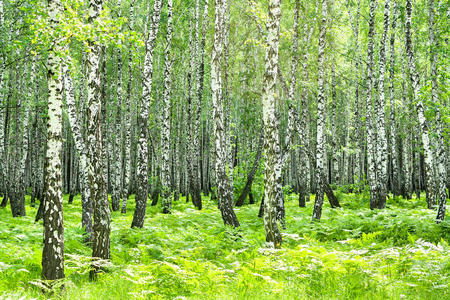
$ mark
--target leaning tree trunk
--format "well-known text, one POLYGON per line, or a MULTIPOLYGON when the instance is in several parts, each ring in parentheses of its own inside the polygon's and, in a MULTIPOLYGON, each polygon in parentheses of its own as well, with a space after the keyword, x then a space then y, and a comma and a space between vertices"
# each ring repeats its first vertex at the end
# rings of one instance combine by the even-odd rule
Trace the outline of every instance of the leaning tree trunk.
POLYGON ((172 204, 171 193, 172 192, 170 180, 170 141, 170 110, 171 74, 172 65, 171 54, 172 28, 172 10, 173 0, 168 0, 168 16, 167 25, 165 57, 164 82, 163 102, 163 113, 161 138, 162 154, 162 199, 163 213, 170 213, 172 204))
POLYGON ((144 65, 143 80, 143 90, 141 106, 138 116, 138 125, 139 129, 137 156, 137 181, 136 206, 131 227, 143 228, 147 205, 148 195, 148 129, 149 109, 151 97, 153 66, 153 60, 154 48, 158 32, 161 13, 162 0, 155 0, 151 26, 149 35, 146 41, 146 49, 144 65))
POLYGON ((281 8, 280 0, 270 0, 269 4, 267 26, 267 41, 265 57, 265 70, 262 101, 263 107, 264 135, 265 175, 264 202, 264 215, 263 217, 266 236, 266 241, 269 247, 279 248, 283 240, 276 221, 277 195, 277 178, 281 176, 276 172, 281 170, 276 168, 279 159, 278 148, 278 138, 276 112, 275 104, 276 100, 276 81, 279 53, 279 40, 280 30, 281 8))
MULTIPOLYGON (((61 164, 63 140, 62 139, 62 92, 61 59, 58 53, 58 45, 56 44, 50 49, 47 62, 48 70, 47 80, 48 84, 48 110, 47 133, 46 170, 45 193, 45 202, 43 215, 44 223, 44 233, 43 231, 44 243, 42 257, 42 278, 45 280, 54 280, 64 278, 64 238, 63 215, 62 174, 62 164, 61 164)), ((62 10, 62 6, 59 0, 48 0, 49 24, 53 31, 57 30, 60 22, 58 17, 62 10)))
POLYGON ((253 165, 251 170, 248 174, 246 184, 241 194, 236 203, 238 207, 242 206, 249 193, 251 193, 251 189, 254 178, 259 165, 260 160, 262 155, 262 151, 264 142, 264 128, 262 128, 258 144, 257 151, 253 165))
MULTIPOLYGON (((110 210, 103 171, 102 154, 102 139, 100 118, 101 110, 100 84, 107 84, 104 82, 100 82, 99 62, 100 46, 97 41, 92 38, 87 41, 90 49, 87 55, 88 67, 88 90, 87 127, 88 165, 89 181, 94 210, 93 236, 92 253, 93 258, 110 259, 110 233, 111 229, 110 224, 111 219, 110 210)), ((103 4, 101 0, 90 0, 89 5, 89 16, 88 20, 90 24, 95 24, 101 12, 103 4)), ((95 275, 98 270, 98 263, 91 272, 91 278, 95 278, 95 275)))
POLYGON ((326 179, 324 175, 325 161, 325 118, 325 99, 324 78, 325 44, 327 20, 327 0, 322 0, 322 17, 319 40, 319 49, 318 58, 319 62, 318 79, 318 105, 317 112, 318 116, 317 125, 317 147, 316 151, 317 155, 317 161, 316 176, 318 185, 316 195, 313 213, 313 219, 320 220, 322 212, 322 208, 324 196, 323 184, 322 180, 326 179))
POLYGON ((415 63, 416 65, 415 57, 412 46, 411 33, 411 21, 412 5, 411 0, 406 0, 406 15, 405 38, 406 45, 405 45, 408 62, 411 86, 412 86, 413 102, 416 103, 416 108, 421 131, 421 135, 424 151, 425 173, 425 178, 427 193, 427 204, 429 209, 433 208, 436 204, 436 195, 434 190, 433 171, 433 153, 431 147, 430 140, 424 106, 419 94, 419 76, 417 73, 415 63))
POLYGON ((226 166, 227 158, 224 125, 224 116, 223 107, 221 63, 223 52, 223 35, 225 30, 223 22, 227 5, 227 0, 215 0, 215 25, 214 42, 212 51, 211 68, 211 79, 212 101, 214 109, 215 135, 215 168, 218 202, 224 224, 235 227, 241 226, 233 209, 233 185, 227 173, 226 166))

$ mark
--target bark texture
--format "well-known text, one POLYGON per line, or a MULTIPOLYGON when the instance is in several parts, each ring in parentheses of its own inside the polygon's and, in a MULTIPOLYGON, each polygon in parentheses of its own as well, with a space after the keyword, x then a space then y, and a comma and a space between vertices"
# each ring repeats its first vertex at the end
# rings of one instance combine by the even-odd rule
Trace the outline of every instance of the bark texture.
POLYGON ((223 100, 222 89, 223 80, 221 72, 221 63, 223 56, 224 32, 225 34, 224 22, 225 12, 227 5, 227 0, 215 0, 215 25, 214 40, 212 52, 211 67, 211 83, 212 101, 214 109, 215 139, 215 146, 214 150, 215 162, 215 173, 217 189, 218 202, 224 224, 234 227, 239 227, 240 225, 236 215, 233 209, 233 186, 227 171, 226 163, 227 159, 224 122, 223 100))
POLYGON ((146 40, 146 50, 144 63, 143 82, 143 91, 138 119, 138 129, 139 133, 138 137, 137 156, 137 177, 136 206, 131 227, 135 227, 142 228, 144 224, 144 220, 146 212, 148 197, 148 159, 149 155, 148 146, 149 135, 148 130, 149 108, 150 106, 152 85, 154 48, 158 32, 162 6, 162 0, 155 0, 153 9, 153 13, 149 35, 146 40))
MULTIPOLYGON (((55 44, 49 52, 47 61, 48 69, 47 79, 48 85, 48 110, 47 133, 46 170, 45 192, 43 217, 44 225, 43 238, 44 242, 42 258, 42 278, 45 280, 54 280, 64 278, 64 238, 63 215, 62 176, 62 167, 61 163, 62 155, 62 84, 61 59, 58 55, 58 44, 55 44)), ((62 11, 62 6, 60 0, 49 0, 48 4, 49 22, 52 30, 56 30, 59 24, 59 15, 62 11)))
POLYGON ((265 60, 265 72, 263 84, 263 94, 262 98, 263 108, 264 134, 265 175, 264 178, 265 182, 264 195, 264 213, 263 217, 266 236, 266 242, 268 246, 277 248, 281 247, 282 237, 278 227, 276 218, 277 210, 278 193, 277 188, 277 179, 282 176, 276 172, 281 172, 280 168, 277 168, 278 160, 280 159, 279 154, 278 132, 275 106, 276 98, 276 86, 279 51, 280 19, 281 19, 281 4, 280 0, 270 0, 269 3, 267 25, 267 34, 265 60))

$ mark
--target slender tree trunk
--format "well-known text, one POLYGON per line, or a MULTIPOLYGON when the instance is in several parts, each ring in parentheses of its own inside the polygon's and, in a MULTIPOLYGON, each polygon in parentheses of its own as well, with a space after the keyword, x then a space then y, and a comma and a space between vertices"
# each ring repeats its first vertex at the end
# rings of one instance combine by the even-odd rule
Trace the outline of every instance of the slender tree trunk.
POLYGON ((387 141, 385 127, 385 80, 384 80, 386 68, 386 45, 388 38, 390 11, 390 0, 386 0, 384 10, 384 27, 383 34, 381 38, 379 61, 379 78, 378 82, 379 88, 379 94, 375 105, 376 107, 377 140, 377 152, 376 156, 377 174, 377 184, 378 188, 377 199, 377 208, 381 209, 385 208, 386 203, 387 185, 388 180, 387 175, 387 141))
MULTIPOLYGON (((118 211, 120 208, 120 200, 122 193, 121 189, 122 175, 122 150, 121 146, 122 136, 122 116, 123 88, 122 71, 123 67, 121 46, 117 47, 117 82, 116 95, 117 99, 116 104, 116 113, 112 128, 111 143, 114 143, 114 150, 112 154, 113 160, 113 166, 111 172, 114 173, 111 186, 112 189, 111 194, 111 206, 113 211, 118 211)), ((117 4, 118 18, 122 18, 121 5, 121 0, 118 0, 117 4)))
POLYGON ((246 184, 241 194, 236 203, 238 207, 242 206, 247 196, 251 194, 251 189, 254 178, 259 165, 260 160, 262 155, 262 150, 264 143, 264 129, 262 129, 261 132, 259 139, 256 156, 251 170, 248 174, 246 184))
POLYGON ((374 48, 375 14, 375 9, 376 5, 375 0, 370 0, 369 25, 369 29, 367 63, 367 76, 366 83, 367 87, 366 96, 366 119, 367 141, 367 152, 368 168, 367 172, 370 191, 370 208, 374 210, 377 206, 377 194, 376 173, 375 150, 375 134, 372 116, 373 116, 372 94, 372 90, 374 86, 373 80, 374 48))
POLYGON ((199 210, 202 209, 202 205, 199 166, 199 154, 200 148, 199 144, 200 128, 200 113, 201 113, 199 87, 200 83, 200 74, 199 76, 200 67, 198 59, 199 47, 199 10, 200 12, 199 0, 196 0, 194 14, 194 30, 192 38, 190 64, 190 87, 189 91, 190 105, 190 110, 191 116, 190 121, 191 127, 189 147, 191 169, 192 171, 189 175, 189 181, 190 185, 189 188, 193 203, 199 210))
POLYGON ((226 136, 224 128, 223 98, 222 93, 222 83, 221 64, 223 52, 223 47, 224 41, 223 36, 225 31, 224 24, 225 11, 227 6, 227 0, 215 0, 215 25, 214 42, 212 51, 211 68, 211 79, 212 101, 214 109, 215 135, 215 170, 219 208, 225 225, 236 227, 240 226, 239 222, 233 209, 233 185, 227 173, 226 166, 227 157, 226 150, 226 136))
POLYGON ((318 184, 313 213, 313 219, 320 220, 322 212, 322 208, 324 196, 323 184, 322 180, 326 179, 324 175, 325 161, 325 118, 325 97, 324 76, 325 46, 326 40, 327 12, 327 0, 322 0, 322 17, 320 30, 319 43, 318 66, 319 64, 318 77, 318 108, 317 115, 318 113, 317 128, 317 147, 316 151, 317 155, 317 161, 316 176, 318 184))
MULTIPOLYGON (((61 59, 58 54, 58 45, 56 44, 49 52, 47 63, 48 69, 47 81, 48 83, 48 110, 47 133, 46 167, 45 196, 45 202, 43 215, 44 223, 44 227, 43 238, 44 242, 42 258, 42 278, 45 280, 54 280, 64 278, 64 238, 63 215, 62 178, 62 166, 61 162, 63 141, 62 140, 62 88, 61 59)), ((57 30, 59 23, 58 17, 62 10, 62 6, 60 0, 48 0, 49 22, 52 30, 57 30)))
POLYGON ((413 91, 413 102, 416 103, 416 108, 421 131, 422 142, 424 150, 425 162, 425 177, 427 192, 427 204, 430 209, 435 207, 436 203, 436 195, 434 190, 433 171, 433 153, 431 148, 427 122, 425 115, 425 112, 422 100, 419 96, 419 77, 417 73, 415 63, 416 65, 415 57, 412 46, 411 35, 411 21, 412 5, 411 0, 406 0, 406 23, 405 30, 406 51, 410 76, 410 80, 413 91))
MULTIPOLYGON (((197 73, 198 96, 197 119, 196 121, 200 129, 200 119, 202 111, 202 107, 204 86, 205 61, 205 53, 206 37, 209 26, 208 7, 209 9, 209 0, 205 0, 203 8, 202 29, 202 34, 199 51, 200 59, 199 67, 197 73)), ((201 161, 200 166, 201 170, 203 167, 203 162, 206 156, 207 161, 209 157, 209 152, 208 155, 203 154, 200 159, 201 161)), ((207 127, 208 121, 204 123, 207 126, 203 126, 205 135, 204 133, 203 137, 206 142, 207 127)), ((203 190, 205 195, 209 193, 209 189, 207 189, 203 186, 203 190)), ((205 185, 206 181, 204 180, 202 185, 205 185)), ((203 178, 208 177, 203 174, 203 178)))
POLYGON ((276 220, 276 212, 278 196, 277 187, 277 178, 282 177, 276 172, 282 172, 277 166, 279 158, 279 153, 278 134, 275 104, 276 98, 275 91, 279 52, 279 43, 281 10, 281 4, 280 0, 270 0, 269 3, 267 25, 267 35, 265 59, 265 71, 262 96, 263 110, 264 132, 264 147, 265 163, 264 214, 263 218, 266 237, 266 241, 269 247, 273 247, 277 248, 281 247, 282 239, 276 220))
POLYGON ((138 141, 137 175, 136 209, 135 210, 131 227, 143 228, 146 211, 148 196, 148 127, 149 109, 151 98, 153 67, 153 60, 154 48, 158 32, 162 5, 162 0, 155 0, 151 26, 149 35, 146 41, 146 51, 144 64, 143 85, 143 90, 141 108, 138 117, 139 134, 138 141))
MULTIPOLYGON (((303 157, 300 157, 300 178, 299 185, 300 183, 299 192, 299 207, 305 207, 307 202, 310 198, 310 185, 311 167, 312 161, 306 151, 310 146, 309 139, 310 139, 308 119, 308 115, 309 111, 308 106, 308 90, 304 85, 301 92, 301 113, 299 117, 299 121, 297 124, 297 131, 299 132, 300 144, 299 154, 303 154, 303 157)), ((308 66, 308 51, 304 52, 302 65, 303 81, 307 81, 309 79, 308 66)), ((304 47, 308 47, 309 42, 313 32, 314 26, 311 26, 306 23, 304 29, 305 34, 304 39, 304 47)), ((317 0, 316 5, 316 10, 319 2, 317 0)), ((313 22, 315 22, 315 17, 313 22)))
MULTIPOLYGON (((101 112, 101 103, 100 84, 106 84, 106 82, 100 82, 100 74, 99 70, 100 64, 100 47, 92 37, 88 42, 90 50, 87 54, 88 68, 88 98, 87 119, 88 123, 87 128, 88 164, 89 181, 94 210, 93 219, 93 242, 92 246, 93 250, 92 255, 93 258, 110 259, 110 222, 111 220, 109 203, 103 171, 102 154, 102 145, 101 124, 100 120, 101 112)), ((102 0, 90 0, 89 5, 89 16, 88 20, 90 24, 95 24, 102 10, 102 0)), ((95 275, 98 270, 98 265, 90 272, 91 278, 95 278, 95 275)))
POLYGON ((62 65, 64 80, 64 86, 66 95, 67 111, 76 149, 79 155, 82 195, 82 225, 85 229, 87 235, 87 239, 90 239, 90 236, 93 231, 92 219, 93 217, 93 208, 91 196, 91 190, 89 184, 89 177, 86 145, 83 137, 81 127, 81 122, 76 110, 75 95, 70 70, 68 66, 71 64, 71 59, 69 55, 66 64, 62 65))
POLYGON ((393 195, 400 195, 400 187, 399 168, 398 149, 396 117, 395 92, 395 80, 394 76, 395 66, 395 39, 396 23, 398 16, 398 11, 397 2, 398 1, 394 0, 393 5, 394 14, 392 20, 390 42, 390 62, 389 75, 390 83, 389 87, 390 109, 390 129, 391 149, 392 171, 392 179, 393 195))
MULTIPOLYGON (((130 193, 131 161, 131 130, 132 126, 131 121, 131 107, 132 95, 133 73, 133 49, 130 44, 128 68, 129 77, 127 87, 127 93, 126 108, 124 130, 125 130, 124 139, 124 177, 121 214, 125 214, 127 209, 127 205, 130 193)), ((130 1, 130 18, 129 25, 132 31, 134 27, 134 3, 130 1)))
POLYGON ((438 95, 437 68, 437 55, 436 50, 438 47, 438 42, 435 38, 435 31, 434 18, 435 14, 434 9, 434 0, 429 0, 429 39, 431 52, 430 55, 430 71, 432 86, 431 96, 434 103, 436 103, 436 114, 435 118, 437 138, 436 157, 437 172, 436 181, 436 193, 439 203, 436 221, 439 223, 443 221, 445 217, 446 202, 447 198, 446 185, 446 180, 447 176, 445 158, 445 148, 444 139, 442 131, 442 123, 438 95))
POLYGON ((172 0, 168 0, 167 4, 168 6, 168 15, 166 39, 164 79, 163 106, 163 111, 162 130, 161 134, 162 138, 161 142, 162 152, 162 199, 163 213, 170 213, 172 204, 172 190, 170 182, 170 162, 169 158, 170 152, 170 113, 171 109, 170 105, 171 79, 171 72, 172 66, 171 51, 172 29, 172 8, 173 2, 172 0))

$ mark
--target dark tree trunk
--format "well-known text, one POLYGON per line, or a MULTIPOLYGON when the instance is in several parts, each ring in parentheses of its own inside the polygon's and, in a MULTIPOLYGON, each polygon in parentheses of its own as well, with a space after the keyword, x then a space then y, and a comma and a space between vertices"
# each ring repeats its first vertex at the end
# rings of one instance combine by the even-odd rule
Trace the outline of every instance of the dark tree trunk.
POLYGON ((255 203, 253 194, 251 190, 250 191, 248 195, 249 197, 249 202, 250 204, 254 204, 255 203))
POLYGON ((68 204, 72 204, 73 203, 74 195, 73 193, 70 193, 69 198, 68 204))
POLYGON ((264 201, 265 195, 263 192, 263 196, 261 200, 260 207, 258 215, 259 218, 262 218, 264 214, 264 201))
POLYGON ((253 165, 251 170, 248 175, 246 184, 241 194, 236 203, 238 207, 242 206, 246 198, 248 193, 251 193, 251 189, 254 178, 259 165, 259 162, 261 158, 264 139, 263 134, 263 130, 260 135, 257 151, 253 165))
POLYGON ((330 186, 325 180, 325 178, 322 178, 323 186, 324 191, 327 197, 332 208, 341 207, 339 202, 333 191, 330 186))

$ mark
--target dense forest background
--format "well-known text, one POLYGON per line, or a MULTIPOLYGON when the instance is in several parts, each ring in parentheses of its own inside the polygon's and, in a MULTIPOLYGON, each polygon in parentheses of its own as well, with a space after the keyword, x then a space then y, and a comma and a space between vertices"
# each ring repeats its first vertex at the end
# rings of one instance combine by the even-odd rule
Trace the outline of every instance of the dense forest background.
POLYGON ((445 214, 450 185, 450 127, 448 37, 448 1, 420 0, 328 0, 314 1, 292 0, 122 0, 74 0, 22 1, 0 0, 0 279, 0 298, 59 296, 66 298, 281 298, 448 298, 450 220, 445 214))

